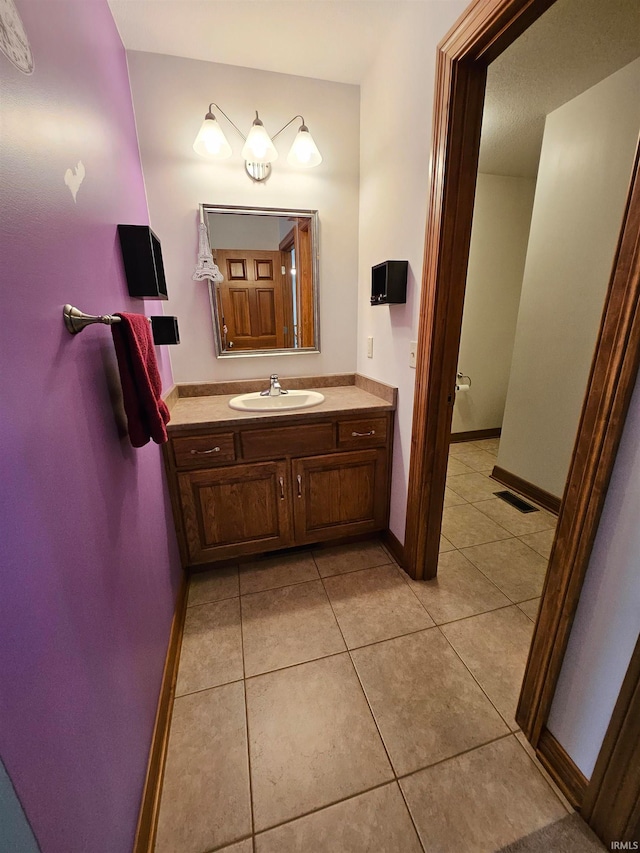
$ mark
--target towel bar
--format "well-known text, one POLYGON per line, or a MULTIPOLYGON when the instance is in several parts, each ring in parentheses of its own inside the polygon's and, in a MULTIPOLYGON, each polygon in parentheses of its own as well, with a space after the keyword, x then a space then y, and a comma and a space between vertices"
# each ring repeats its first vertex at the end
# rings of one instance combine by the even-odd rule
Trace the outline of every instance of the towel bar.
MULTIPOLYGON (((66 329, 71 334, 76 334, 82 331, 86 326, 98 323, 108 325, 112 325, 120 322, 121 318, 117 316, 109 314, 101 315, 88 315, 67 303, 63 308, 63 317, 66 329)), ((150 318, 147 319, 151 322, 150 318)))

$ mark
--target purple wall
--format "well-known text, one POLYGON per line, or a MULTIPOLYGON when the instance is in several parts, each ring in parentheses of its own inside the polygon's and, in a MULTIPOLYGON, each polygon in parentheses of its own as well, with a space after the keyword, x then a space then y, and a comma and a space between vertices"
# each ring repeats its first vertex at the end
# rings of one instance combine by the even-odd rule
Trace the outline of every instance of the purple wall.
MULTIPOLYGON (((146 305, 127 296, 116 235, 117 222, 148 223, 124 51, 105 0, 16 0, 36 61, 32 75, 23 74, 0 52, 0 82, 2 118, 0 174, 0 425, 2 441, 0 468, 0 752, 44 853, 123 853, 131 851, 180 569, 159 449, 153 444, 135 452, 119 434, 112 401, 119 389, 110 330, 97 325, 72 338, 63 328, 61 308, 67 301, 88 312, 143 311, 146 305), (87 174, 75 202, 62 177, 82 159, 87 174)), ((158 303, 147 303, 146 313, 161 313, 158 303)), ((163 355, 164 387, 171 376, 163 355)))

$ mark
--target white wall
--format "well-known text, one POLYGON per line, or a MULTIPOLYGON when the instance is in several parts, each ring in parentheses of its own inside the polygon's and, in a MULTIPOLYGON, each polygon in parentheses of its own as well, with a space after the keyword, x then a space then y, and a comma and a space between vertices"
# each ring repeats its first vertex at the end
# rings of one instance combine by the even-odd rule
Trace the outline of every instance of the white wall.
POLYGON ((208 219, 209 236, 211 245, 217 249, 238 249, 258 251, 275 251, 279 250, 280 236, 280 217, 228 214, 209 214, 208 219))
POLYGON ((535 188, 535 179, 478 173, 459 356, 459 370, 469 375, 472 380, 470 390, 456 394, 452 426, 453 433, 502 427, 513 350, 535 188))
POLYGON ((356 366, 358 226, 359 154, 359 87, 168 56, 133 51, 127 55, 152 227, 161 239, 170 298, 164 312, 179 317, 181 344, 171 351, 174 378, 176 382, 254 378, 280 372, 282 376, 353 372, 356 366), (321 354, 215 359, 213 332, 206 283, 191 281, 198 250, 198 204, 318 209, 320 224, 320 318, 321 354), (215 100, 246 134, 257 109, 268 131, 274 133, 297 113, 302 113, 325 160, 313 170, 297 170, 287 165, 286 154, 296 132, 295 123, 275 141, 280 155, 266 184, 254 184, 245 173, 240 153, 243 142, 222 117, 220 122, 234 152, 231 158, 221 162, 208 162, 193 151, 192 145, 210 101, 215 100))
POLYGON ((640 60, 635 61, 547 116, 540 161, 510 379, 497 465, 557 496, 562 495, 584 395, 624 207, 640 123, 640 60))
POLYGON ((640 504, 640 382, 637 382, 623 434, 596 539, 547 726, 586 777, 590 777, 640 631, 640 526, 637 521, 640 504))
POLYGON ((420 287, 428 196, 436 45, 468 4, 465 0, 451 2, 409 3, 399 9, 396 27, 391 30, 361 86, 360 231, 357 368, 360 373, 396 386, 399 390, 394 443, 390 528, 400 541, 404 540, 415 371, 409 367, 409 344, 417 335, 420 287), (370 306, 371 266, 388 259, 409 260, 407 304, 391 306, 370 306), (367 336, 374 337, 373 359, 367 359, 367 336))

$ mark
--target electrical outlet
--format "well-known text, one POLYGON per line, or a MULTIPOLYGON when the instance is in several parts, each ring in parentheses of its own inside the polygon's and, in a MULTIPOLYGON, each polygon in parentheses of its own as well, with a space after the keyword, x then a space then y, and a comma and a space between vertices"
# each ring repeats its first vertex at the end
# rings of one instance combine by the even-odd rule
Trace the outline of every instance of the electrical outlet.
POLYGON ((417 341, 411 341, 409 351, 409 367, 416 369, 417 349, 417 341))
POLYGON ((370 336, 367 339, 367 357, 369 358, 373 358, 373 338, 374 337, 370 336))

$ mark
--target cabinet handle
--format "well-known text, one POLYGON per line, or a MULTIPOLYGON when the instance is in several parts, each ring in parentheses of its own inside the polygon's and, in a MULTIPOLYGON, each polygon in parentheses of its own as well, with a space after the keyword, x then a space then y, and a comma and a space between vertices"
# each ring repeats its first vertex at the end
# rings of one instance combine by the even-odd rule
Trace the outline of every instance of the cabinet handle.
POLYGON ((351 432, 352 437, 364 437, 371 436, 375 435, 375 430, 370 430, 370 431, 362 433, 361 433, 354 431, 351 432))
POLYGON ((298 474, 297 477, 297 484, 298 486, 297 497, 300 498, 302 497, 302 493, 301 482, 302 478, 300 474, 298 474))
POLYGON ((284 500, 285 497, 284 492, 284 479, 283 477, 279 477, 280 493, 280 500, 284 500))
POLYGON ((207 450, 195 450, 193 449, 190 451, 191 455, 203 455, 220 452, 221 448, 217 446, 207 450))

